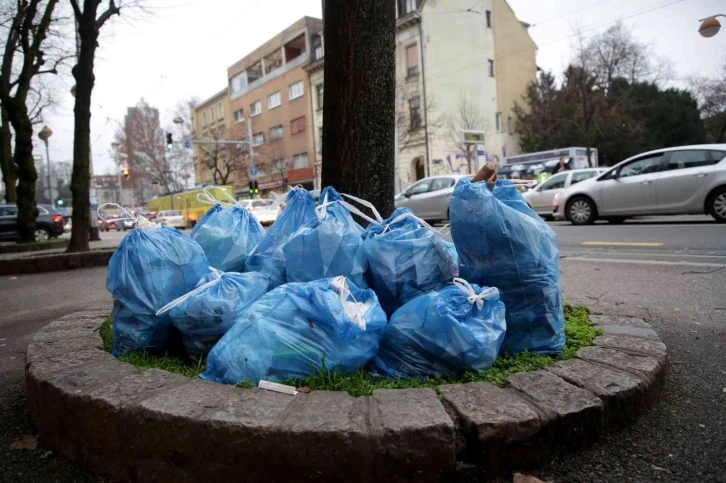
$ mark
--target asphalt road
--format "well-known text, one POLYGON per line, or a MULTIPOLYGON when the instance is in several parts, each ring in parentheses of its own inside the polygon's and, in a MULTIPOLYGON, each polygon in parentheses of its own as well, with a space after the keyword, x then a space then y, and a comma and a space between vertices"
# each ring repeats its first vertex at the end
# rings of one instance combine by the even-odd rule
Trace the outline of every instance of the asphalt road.
MULTIPOLYGON (((566 301, 587 306, 594 312, 638 316, 652 324, 668 347, 669 365, 661 401, 656 408, 633 425, 606 436, 590 447, 556 460, 531 473, 546 481, 609 482, 635 481, 702 482, 726 482, 726 356, 726 267, 726 226, 713 224, 702 218, 674 219, 670 218, 613 226, 572 227, 561 223, 551 223, 560 238, 563 285, 566 301)), ((24 351, 34 331, 62 315, 93 306, 110 307, 111 299, 105 290, 105 268, 0 278, 0 366, 0 482, 90 482, 99 480, 52 455, 41 459, 42 453, 8 449, 10 444, 23 434, 32 434, 32 428, 25 408, 23 372, 24 351)), ((112 232, 101 236, 109 243, 123 235, 112 232)))

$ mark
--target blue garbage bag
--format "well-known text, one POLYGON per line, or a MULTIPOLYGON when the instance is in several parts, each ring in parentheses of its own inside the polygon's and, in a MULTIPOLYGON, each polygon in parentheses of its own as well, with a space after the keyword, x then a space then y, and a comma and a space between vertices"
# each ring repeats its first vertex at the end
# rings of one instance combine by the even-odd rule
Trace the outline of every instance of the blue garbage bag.
POLYGON ((286 205, 273 224, 267 231, 260 242, 248 256, 245 265, 245 270, 249 272, 256 271, 264 273, 270 276, 270 289, 274 288, 285 283, 285 261, 282 246, 288 239, 295 232, 306 222, 315 218, 315 203, 309 192, 303 188, 292 188, 286 195, 286 205))
POLYGON ((417 296, 395 312, 391 318, 385 332, 378 352, 371 364, 373 373, 394 378, 418 377, 450 377, 465 371, 479 371, 489 368, 496 359, 503 343, 506 331, 505 307, 496 288, 483 288, 460 279, 455 279, 454 283, 437 290, 417 296))
POLYGON ((264 230, 260 224, 249 211, 242 207, 225 203, 226 207, 219 203, 211 207, 192 229, 191 236, 203 249, 211 266, 225 272, 240 272, 244 271, 247 256, 262 239, 264 235, 264 230))
POLYGON ((447 246, 439 234, 421 220, 415 217, 409 208, 397 208, 389 218, 379 223, 370 223, 363 233, 364 244, 370 267, 369 278, 370 284, 378 296, 381 304, 388 315, 392 315, 398 308, 417 295, 436 289, 449 282, 458 275, 458 266, 454 250, 447 246))
POLYGON ((564 346, 564 319, 559 270, 559 252, 556 234, 527 204, 511 182, 499 180, 491 192, 484 182, 473 183, 465 177, 456 184, 450 207, 452 237, 459 255, 461 276, 471 282, 486 286, 496 286, 506 307, 507 321, 507 333, 504 346, 507 353, 514 354, 525 350, 540 354, 558 354, 564 346))
POLYGON ((333 187, 325 187, 320 196, 321 203, 315 208, 316 216, 304 223, 300 229, 292 235, 282 247, 285 263, 286 282, 303 282, 344 275, 359 288, 368 288, 364 273, 368 270, 368 262, 363 245, 362 229, 341 202, 343 198, 333 187))
POLYGON ((120 243, 109 262, 106 285, 107 289, 114 297, 113 320, 113 345, 112 354, 117 357, 129 351, 164 351, 168 349, 174 330, 168 314, 157 316, 156 312, 166 304, 193 289, 199 280, 209 272, 209 265, 203 250, 193 239, 177 230, 158 226, 147 222, 141 227, 133 229, 120 243))
POLYGON ((248 308, 210 352, 207 361, 207 369, 200 377, 205 380, 233 384, 246 380, 256 384, 261 380, 276 382, 307 377, 324 368, 345 375, 350 374, 366 364, 376 353, 386 325, 386 318, 373 291, 369 289, 360 289, 341 276, 302 283, 289 283, 272 290, 248 308))
POLYGON ((251 305, 266 293, 270 277, 258 272, 240 273, 230 272, 224 273, 214 269, 211 273, 201 279, 194 290, 169 303, 158 312, 167 312, 174 326, 181 332, 184 349, 189 356, 196 359, 206 356, 211 349, 233 324, 235 319, 251 305))

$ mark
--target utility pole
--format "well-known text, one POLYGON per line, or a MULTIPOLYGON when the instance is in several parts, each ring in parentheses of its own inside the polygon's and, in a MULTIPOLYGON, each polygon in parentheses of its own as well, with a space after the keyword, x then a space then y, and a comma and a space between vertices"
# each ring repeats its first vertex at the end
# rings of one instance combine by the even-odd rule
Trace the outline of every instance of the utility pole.
POLYGON ((39 138, 44 142, 46 150, 47 172, 48 196, 49 204, 54 205, 52 194, 51 175, 51 168, 49 154, 49 146, 48 141, 49 137, 53 134, 52 130, 48 126, 44 126, 42 130, 38 134, 39 138))
POLYGON ((254 156, 252 140, 252 120, 250 115, 247 119, 248 142, 249 155, 250 159, 250 168, 254 167, 254 156))

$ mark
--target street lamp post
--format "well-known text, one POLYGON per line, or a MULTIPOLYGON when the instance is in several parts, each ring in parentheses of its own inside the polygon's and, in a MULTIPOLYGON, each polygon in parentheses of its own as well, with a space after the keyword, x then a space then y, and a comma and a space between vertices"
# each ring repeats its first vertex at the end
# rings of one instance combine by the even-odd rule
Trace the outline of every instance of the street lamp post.
POLYGON ((53 133, 51 129, 47 126, 44 126, 40 132, 39 131, 38 137, 44 142, 46 150, 47 171, 47 175, 48 193, 49 204, 53 205, 52 196, 51 177, 51 173, 49 153, 49 147, 48 140, 53 133))
POLYGON ((699 30, 700 35, 706 38, 714 37, 719 31, 721 26, 720 22, 715 17, 726 17, 726 15, 722 14, 718 14, 699 20, 701 23, 699 30))
MULTIPOLYGON (((181 138, 183 142, 184 140, 184 131, 183 129, 184 119, 180 117, 176 117, 173 119, 173 123, 178 125, 179 127, 181 138)), ((174 181, 175 189, 179 188, 180 186, 178 180, 178 165, 177 165, 174 170, 174 181)))
POLYGON ((118 195, 116 200, 115 198, 115 203, 121 204, 122 194, 122 182, 121 171, 120 167, 118 163, 118 151, 120 144, 116 142, 112 142, 112 147, 114 150, 114 154, 115 160, 117 167, 116 166, 117 172, 117 191, 118 195))

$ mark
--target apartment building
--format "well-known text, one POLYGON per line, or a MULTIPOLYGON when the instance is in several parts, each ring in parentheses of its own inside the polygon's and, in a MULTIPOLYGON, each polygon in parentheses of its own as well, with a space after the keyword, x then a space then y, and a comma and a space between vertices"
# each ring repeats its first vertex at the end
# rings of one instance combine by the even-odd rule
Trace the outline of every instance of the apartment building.
POLYGON ((527 84, 536 78, 536 46, 527 32, 528 25, 518 20, 505 0, 481 0, 474 8, 468 0, 397 0, 396 49, 397 104, 396 121, 397 132, 396 187, 398 192, 424 176, 475 171, 487 161, 500 162, 504 157, 520 153, 513 111, 514 102, 522 103, 527 84), (470 147, 471 153, 467 155, 467 147, 461 140, 461 130, 486 132, 483 144, 470 147))
POLYGON ((316 33, 322 31, 322 20, 304 17, 228 68, 230 108, 232 115, 232 127, 244 125, 251 134, 251 140, 254 152, 254 165, 259 170, 258 181, 261 194, 276 190, 281 191, 292 185, 300 185, 313 190, 315 176, 315 156, 310 104, 310 87, 308 74, 304 68, 311 60, 315 46, 320 40, 316 33))
POLYGON ((191 119, 193 135, 196 142, 193 147, 195 178, 197 184, 231 184, 235 186, 235 192, 241 192, 243 184, 247 181, 247 170, 242 166, 247 164, 247 158, 241 153, 234 153, 223 144, 215 145, 216 141, 243 139, 246 135, 246 130, 230 128, 232 116, 230 112, 228 91, 226 87, 209 98, 192 107, 191 119), (237 157, 231 162, 227 158, 230 153, 237 157))

